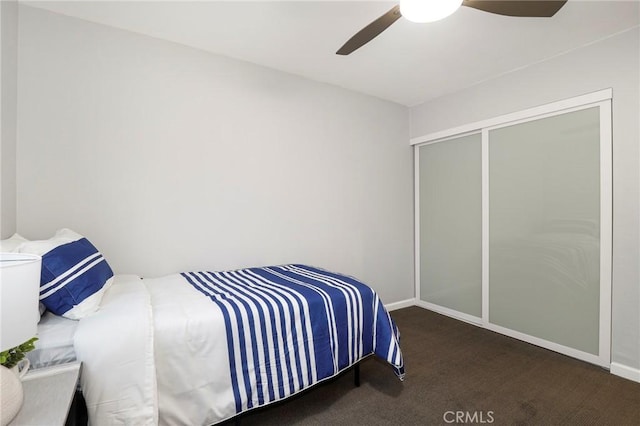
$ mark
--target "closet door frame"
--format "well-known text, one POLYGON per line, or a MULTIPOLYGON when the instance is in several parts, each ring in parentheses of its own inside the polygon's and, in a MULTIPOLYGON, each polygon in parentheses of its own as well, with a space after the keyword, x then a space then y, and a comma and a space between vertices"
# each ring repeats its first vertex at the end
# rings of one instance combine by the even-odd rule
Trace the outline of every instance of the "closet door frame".
POLYGON ((414 147, 414 166, 415 246, 414 251, 416 304, 420 306, 488 329, 515 338, 604 367, 610 368, 611 338, 612 241, 612 103, 612 88, 599 91, 505 115, 414 138, 410 142, 414 147), (600 151, 600 272, 599 327, 599 350, 597 355, 592 354, 496 325, 489 322, 489 155, 489 131, 496 129, 595 107, 599 107, 600 151), (482 134, 482 258, 482 317, 479 318, 422 300, 420 292, 420 228, 419 147, 429 144, 443 142, 474 133, 482 134))

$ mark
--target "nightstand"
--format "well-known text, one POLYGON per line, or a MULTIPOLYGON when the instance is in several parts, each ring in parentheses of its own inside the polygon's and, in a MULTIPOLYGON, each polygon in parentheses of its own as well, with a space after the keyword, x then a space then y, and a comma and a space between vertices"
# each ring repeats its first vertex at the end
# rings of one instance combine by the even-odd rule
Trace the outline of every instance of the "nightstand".
POLYGON ((22 381, 24 392, 24 403, 16 418, 11 422, 9 426, 64 426, 68 416, 76 391, 81 369, 81 362, 75 362, 31 370, 24 376, 22 381))

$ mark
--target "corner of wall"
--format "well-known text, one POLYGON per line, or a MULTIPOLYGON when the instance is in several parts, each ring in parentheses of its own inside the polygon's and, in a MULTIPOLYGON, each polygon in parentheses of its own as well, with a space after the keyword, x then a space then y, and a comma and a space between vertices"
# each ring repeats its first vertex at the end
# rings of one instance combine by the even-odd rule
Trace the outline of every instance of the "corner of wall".
POLYGON ((0 61, 0 164, 0 238, 4 238, 15 232, 17 227, 16 208, 16 154, 17 132, 17 58, 18 4, 16 0, 2 0, 0 4, 0 44, 1 48, 0 61))

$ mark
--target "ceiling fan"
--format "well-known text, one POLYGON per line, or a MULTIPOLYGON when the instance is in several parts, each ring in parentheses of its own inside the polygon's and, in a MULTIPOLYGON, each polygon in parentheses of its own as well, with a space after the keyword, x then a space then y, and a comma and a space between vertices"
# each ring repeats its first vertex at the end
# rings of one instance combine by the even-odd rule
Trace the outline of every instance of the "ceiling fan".
POLYGON ((335 54, 342 55, 348 55, 373 39, 385 30, 402 16, 411 21, 420 23, 437 21, 451 15, 461 6, 469 7, 491 13, 508 16, 521 17, 552 17, 568 0, 400 0, 400 4, 395 6, 383 15, 366 26, 347 41, 335 54))

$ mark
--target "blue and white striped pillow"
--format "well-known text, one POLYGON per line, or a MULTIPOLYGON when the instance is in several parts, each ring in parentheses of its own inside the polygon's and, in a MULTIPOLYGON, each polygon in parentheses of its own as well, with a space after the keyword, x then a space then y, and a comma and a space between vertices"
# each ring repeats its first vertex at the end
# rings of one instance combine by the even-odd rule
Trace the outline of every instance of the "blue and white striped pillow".
POLYGON ((52 313, 72 319, 79 319, 93 313, 99 308, 103 293, 113 281, 113 272, 106 260, 93 244, 84 237, 68 229, 61 229, 49 240, 25 242, 18 247, 18 252, 42 255, 42 267, 40 289, 40 300, 52 313))

